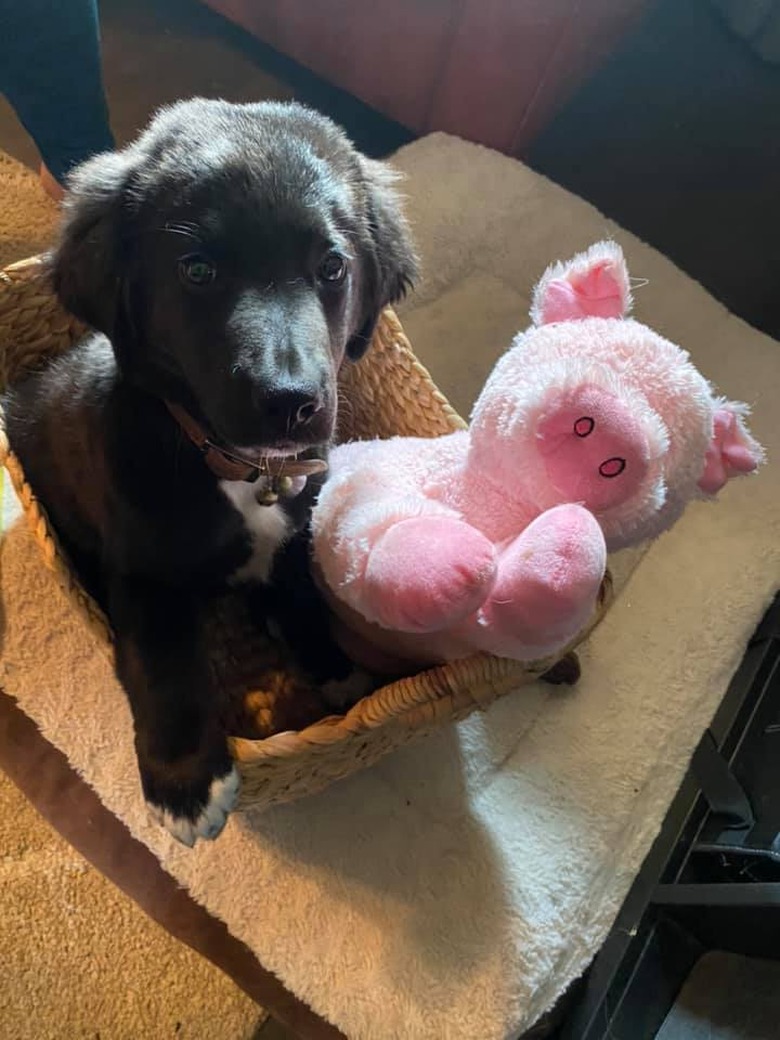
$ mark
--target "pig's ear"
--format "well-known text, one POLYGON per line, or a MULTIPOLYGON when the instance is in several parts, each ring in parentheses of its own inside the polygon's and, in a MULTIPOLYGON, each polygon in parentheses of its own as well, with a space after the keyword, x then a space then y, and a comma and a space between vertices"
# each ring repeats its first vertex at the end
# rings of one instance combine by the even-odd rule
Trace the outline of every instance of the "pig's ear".
POLYGON ((730 478, 753 472, 764 460, 765 454, 763 449, 751 435, 744 420, 748 412, 747 406, 721 399, 717 403, 713 418, 713 428, 712 439, 705 458, 705 466, 698 483, 700 489, 707 495, 716 495, 730 478))
POLYGON ((534 291, 531 312, 532 322, 537 326, 555 322, 578 320, 589 317, 620 318, 627 316, 632 304, 628 272, 623 253, 619 245, 610 241, 602 241, 565 263, 557 262, 547 269, 534 291))

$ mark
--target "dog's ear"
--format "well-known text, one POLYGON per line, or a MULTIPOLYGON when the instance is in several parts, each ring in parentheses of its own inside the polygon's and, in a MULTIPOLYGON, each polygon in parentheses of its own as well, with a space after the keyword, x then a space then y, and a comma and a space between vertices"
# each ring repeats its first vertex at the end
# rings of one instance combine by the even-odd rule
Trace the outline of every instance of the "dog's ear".
POLYGON ((52 258, 52 277, 55 290, 63 306, 79 319, 110 336, 114 330, 120 295, 124 262, 122 236, 122 221, 126 190, 137 160, 134 150, 130 148, 124 151, 99 154, 78 167, 70 175, 64 209, 64 218, 59 241, 52 258))
POLYGON ((359 330, 347 344, 347 356, 354 361, 358 360, 369 347, 380 313, 384 307, 400 300, 413 284, 418 272, 418 263, 409 227, 402 211, 401 199, 394 186, 399 176, 392 168, 381 162, 361 157, 361 163, 365 193, 366 219, 369 236, 367 269, 364 276, 363 305, 359 330))

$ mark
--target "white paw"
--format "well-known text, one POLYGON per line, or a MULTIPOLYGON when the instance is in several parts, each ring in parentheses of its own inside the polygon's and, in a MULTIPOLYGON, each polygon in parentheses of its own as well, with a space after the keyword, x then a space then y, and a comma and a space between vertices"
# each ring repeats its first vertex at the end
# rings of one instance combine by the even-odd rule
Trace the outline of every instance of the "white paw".
POLYGON ((375 678, 364 670, 356 668, 345 680, 332 680, 326 683, 321 687, 323 698, 329 706, 336 710, 344 710, 352 706, 375 689, 377 685, 375 678))
POLYGON ((212 781, 209 790, 209 796, 205 807, 196 819, 175 814, 168 810, 149 804, 149 810, 156 822, 166 828, 171 835, 183 844, 191 848, 199 838, 212 841, 221 833, 227 821, 228 816, 236 801, 240 787, 239 774, 234 766, 228 774, 212 781))

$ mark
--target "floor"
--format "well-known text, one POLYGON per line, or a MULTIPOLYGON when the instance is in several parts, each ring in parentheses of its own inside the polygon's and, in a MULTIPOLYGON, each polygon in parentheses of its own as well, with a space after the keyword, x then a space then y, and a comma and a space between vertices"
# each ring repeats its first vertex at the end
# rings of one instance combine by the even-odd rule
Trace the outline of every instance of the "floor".
POLYGON ((656 1040, 776 1040, 780 1015, 780 962, 751 958, 719 951, 713 951, 705 954, 695 965, 678 998, 657 1035, 656 1040))
POLYGON ((2 969, 0 988, 0 1036, 5 1040, 117 1040, 288 1040, 284 1033, 262 1031, 266 1015, 222 973, 162 929, 71 848, 30 806, 19 791, 0 773, 0 942, 2 969))

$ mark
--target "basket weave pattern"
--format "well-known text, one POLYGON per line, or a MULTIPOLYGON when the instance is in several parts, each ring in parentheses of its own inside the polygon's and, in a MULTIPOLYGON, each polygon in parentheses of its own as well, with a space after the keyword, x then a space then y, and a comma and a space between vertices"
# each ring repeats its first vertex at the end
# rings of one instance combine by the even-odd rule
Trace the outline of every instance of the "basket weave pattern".
MULTIPOLYGON (((260 739, 232 738, 232 747, 242 775, 241 808, 262 808, 309 794, 373 762, 395 748, 449 720, 460 719, 549 670, 560 656, 523 664, 482 654, 432 669, 386 686, 362 700, 344 716, 330 716, 260 739)), ((346 366, 341 383, 340 440, 400 435, 437 436, 466 427, 414 355, 395 314, 387 309, 382 316, 370 351, 359 365, 346 366)), ((69 348, 85 330, 78 322, 63 311, 49 287, 45 260, 32 258, 0 271, 0 380, 3 387, 14 378, 69 348)), ((111 653, 111 633, 104 615, 80 585, 59 547, 55 535, 6 439, 3 417, 0 412, 0 462, 6 466, 44 560, 63 591, 107 653, 111 653)), ((255 660, 244 641, 227 656, 242 656, 243 675, 254 667, 256 679, 251 696, 268 718, 274 717, 274 698, 280 699, 282 688, 294 692, 295 682, 262 682, 268 674, 268 654, 255 660)), ((610 596, 607 580, 595 622, 604 613, 610 596)), ((225 657, 225 646, 210 645, 210 651, 219 662, 225 657)), ((229 641, 222 627, 222 637, 211 642, 229 641)), ((215 674, 222 677, 225 669, 216 667, 215 674)))

